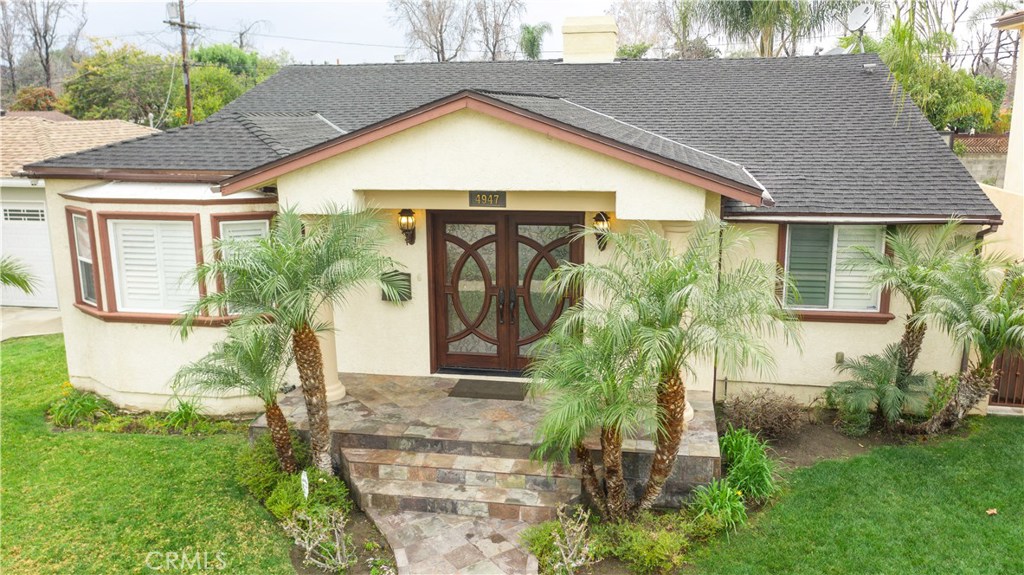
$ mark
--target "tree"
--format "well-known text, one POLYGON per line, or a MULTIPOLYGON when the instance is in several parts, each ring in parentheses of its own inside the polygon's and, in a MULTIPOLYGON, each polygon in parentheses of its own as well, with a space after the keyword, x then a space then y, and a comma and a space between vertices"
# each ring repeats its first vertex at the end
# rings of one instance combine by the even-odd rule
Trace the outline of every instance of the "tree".
MULTIPOLYGON (((71 15, 72 3, 67 0, 24 0, 17 3, 20 20, 27 33, 29 42, 43 71, 45 87, 53 89, 52 53, 59 38, 59 28, 63 20, 71 15)), ((83 12, 71 37, 77 42, 77 37, 84 25, 85 19, 83 5, 83 12)))
POLYGON ((700 10, 707 21, 731 39, 745 41, 752 44, 760 57, 776 57, 785 54, 795 57, 798 40, 841 26, 845 15, 853 3, 846 0, 711 0, 700 5, 700 10))
POLYGON ((33 292, 37 279, 32 276, 27 267, 20 261, 10 256, 5 256, 0 259, 0 285, 17 288, 25 293, 30 294, 33 292))
POLYGON ((517 25, 525 9, 524 0, 476 0, 473 5, 477 28, 480 30, 484 59, 494 61, 506 59, 510 59, 515 48, 513 35, 517 25))
POLYGON ((547 21, 532 25, 523 23, 520 28, 519 47, 526 59, 533 60, 539 60, 542 54, 543 39, 545 34, 551 33, 552 29, 551 25, 547 21))
POLYGON ((173 59, 148 53, 135 46, 127 44, 116 47, 108 41, 94 41, 92 55, 82 60, 76 67, 77 74, 66 82, 62 102, 62 110, 79 119, 119 119, 139 123, 148 122, 149 113, 157 118, 161 117, 176 89, 181 90, 180 74, 173 59))
POLYGON ((233 75, 255 75, 260 58, 257 53, 246 51, 231 44, 215 44, 197 48, 191 51, 191 56, 195 63, 216 66, 227 68, 233 75))
POLYGON ((702 29, 705 19, 700 3, 696 0, 661 0, 657 5, 660 23, 667 29, 672 39, 672 47, 666 56, 671 59, 698 59, 713 58, 719 56, 719 50, 709 45, 707 36, 702 29))
POLYGON ((459 0, 388 0, 393 21, 405 27, 409 42, 428 52, 434 61, 441 62, 456 60, 471 42, 474 32, 473 4, 459 0))
POLYGON ((642 59, 651 48, 651 45, 643 43, 637 44, 622 44, 616 49, 616 58, 633 59, 642 59))
POLYGON ((225 288, 202 296, 184 315, 181 326, 183 337, 189 333, 196 318, 210 310, 230 310, 239 316, 242 325, 269 321, 290 332, 309 422, 313 462, 318 469, 331 474, 331 440, 327 412, 323 358, 316 332, 333 328, 317 320, 318 311, 327 306, 342 303, 353 290, 370 285, 377 285, 395 302, 408 295, 408 286, 387 272, 399 266, 392 259, 381 255, 385 227, 382 219, 373 211, 351 211, 327 206, 323 214, 304 220, 294 208, 286 208, 275 217, 269 236, 259 240, 238 241, 222 240, 214 243, 214 249, 231 256, 211 259, 197 266, 194 280, 201 285, 214 285, 220 277, 225 288))
POLYGON ((229 327, 226 339, 214 345, 211 351, 204 357, 179 369, 174 378, 173 385, 175 389, 190 392, 221 394, 238 392, 259 398, 264 404, 268 429, 282 470, 288 473, 296 473, 299 467, 292 449, 291 435, 287 421, 277 401, 277 396, 285 382, 286 372, 291 363, 288 332, 270 324, 240 324, 229 327))
POLYGON ((7 85, 11 93, 16 93, 18 89, 16 70, 20 47, 23 40, 17 21, 18 15, 12 2, 1 0, 0 5, 0 56, 8 81, 7 85))
POLYGON ((963 233, 959 221, 951 220, 942 226, 926 231, 920 226, 901 226, 887 232, 885 238, 885 249, 881 251, 863 246, 855 247, 861 257, 850 265, 868 273, 873 286, 901 295, 909 303, 909 310, 905 318, 904 331, 899 344, 899 379, 906 379, 912 374, 927 330, 927 324, 922 314, 926 303, 933 290, 934 279, 952 264, 955 260, 979 247, 976 237, 963 233))
MULTIPOLYGON (((775 288, 784 279, 774 263, 748 259, 736 267, 720 268, 720 261, 738 261, 750 244, 750 236, 710 215, 696 224, 682 253, 675 253, 668 239, 641 225, 627 233, 610 233, 605 240, 611 251, 607 263, 562 264, 547 280, 553 289, 567 298, 586 290, 587 300, 567 310, 547 356, 542 356, 533 372, 539 389, 562 389, 552 401, 562 410, 546 411, 542 428, 545 449, 563 455, 577 451, 586 471, 585 450, 577 440, 583 432, 568 414, 591 412, 597 414, 585 420, 601 425, 602 449, 614 455, 621 450, 622 433, 645 419, 642 406, 653 405, 655 453, 641 498, 635 504, 619 503, 617 491, 609 491, 607 502, 609 516, 653 506, 672 470, 683 433, 686 391, 685 376, 694 373, 698 362, 715 360, 723 371, 749 366, 767 370, 774 366, 771 351, 762 340, 781 331, 790 335, 790 314, 781 307, 775 288), (618 399, 601 403, 594 393, 564 393, 576 376, 608 388, 618 399), (559 345, 573 332, 584 338, 577 347, 559 345), (578 346, 595 346, 592 358, 578 346), (589 362, 601 362, 602 368, 591 374, 597 368, 589 362), (597 344, 608 338, 605 351, 597 344)), ((617 471, 605 469, 606 480, 617 471)))
POLYGON ((997 260, 972 254, 961 258, 936 278, 935 287, 924 312, 929 321, 935 322, 971 355, 967 371, 961 374, 958 384, 947 404, 922 424, 912 427, 911 431, 930 434, 954 428, 984 398, 990 394, 998 375, 993 365, 999 355, 1008 350, 1024 351, 1024 264, 1003 265, 997 260))
POLYGON ((640 0, 619 0, 612 3, 607 13, 614 17, 618 31, 618 39, 620 47, 627 46, 647 45, 656 49, 659 53, 664 51, 665 46, 669 43, 667 30, 659 12, 660 7, 659 3, 640 0))
POLYGON ((903 354, 899 345, 889 344, 881 355, 873 354, 853 359, 848 358, 836 366, 838 372, 850 375, 851 379, 835 383, 828 391, 834 399, 840 400, 843 405, 859 413, 866 413, 874 408, 876 412, 876 417, 887 428, 894 428, 901 421, 904 409, 923 406, 926 394, 928 377, 913 373, 902 373, 903 354))
POLYGON ((9 109, 13 111, 42 111, 55 110, 58 103, 58 99, 55 93, 51 89, 43 87, 25 87, 18 91, 12 104, 9 109))
MULTIPOLYGON (((240 82, 239 77, 232 74, 229 68, 214 65, 212 66, 196 66, 191 69, 190 76, 193 87, 193 117, 195 121, 200 121, 210 116, 247 91, 240 82)), ((176 90, 172 106, 169 111, 167 124, 171 126, 185 125, 187 118, 187 112, 184 100, 183 89, 180 93, 176 90)))

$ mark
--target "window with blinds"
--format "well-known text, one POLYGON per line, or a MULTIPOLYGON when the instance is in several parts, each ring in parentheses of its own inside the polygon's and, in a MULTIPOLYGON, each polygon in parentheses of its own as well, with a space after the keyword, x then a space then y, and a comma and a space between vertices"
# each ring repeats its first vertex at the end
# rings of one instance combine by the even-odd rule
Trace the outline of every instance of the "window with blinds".
POLYGON ((71 214, 74 233, 74 250, 76 262, 78 269, 78 275, 80 294, 82 301, 93 305, 97 304, 92 241, 89 231, 89 223, 85 215, 79 214, 71 214))
POLYGON ((187 277, 197 264, 193 223, 184 221, 152 221, 114 220, 109 223, 118 310, 133 312, 168 313, 178 314, 198 299, 198 290, 187 277))
MULTIPOLYGON (((219 232, 222 239, 235 241, 254 240, 267 236, 269 233, 269 221, 264 219, 259 220, 222 221, 219 225, 219 232)), ((233 305, 228 305, 227 310, 228 314, 234 314, 238 311, 233 305)), ((221 251, 222 257, 229 257, 228 248, 222 246, 221 251)), ((232 277, 225 277, 224 282, 225 286, 231 285, 232 277)))
POLYGON ((855 248, 860 246, 881 250, 884 245, 884 226, 812 224, 789 226, 786 266, 787 271, 796 289, 786 293, 787 304, 795 308, 846 311, 879 311, 880 301, 880 291, 871 285, 869 276, 858 264, 866 257, 855 248))

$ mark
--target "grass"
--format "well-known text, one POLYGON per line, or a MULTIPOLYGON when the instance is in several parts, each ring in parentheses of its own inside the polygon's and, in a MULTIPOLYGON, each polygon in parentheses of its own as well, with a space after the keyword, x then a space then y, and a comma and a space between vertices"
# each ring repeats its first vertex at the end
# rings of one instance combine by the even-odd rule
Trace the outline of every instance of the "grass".
POLYGON ((878 448, 865 455, 844 461, 827 461, 789 473, 787 489, 776 503, 758 515, 750 528, 714 543, 696 562, 694 572, 713 574, 835 574, 1024 573, 1024 418, 992 417, 971 419, 972 432, 968 437, 946 439, 930 444, 878 448), (987 516, 986 509, 997 508, 998 515, 987 516))
POLYGON ((60 384, 67 380, 62 336, 45 336, 12 340, 2 344, 0 374, 0 467, 3 529, 0 538, 0 570, 5 574, 74 573, 78 574, 154 573, 147 563, 175 572, 209 572, 219 566, 217 552, 225 564, 222 572, 239 573, 294 574, 289 558, 290 542, 268 514, 232 480, 231 464, 246 438, 241 433, 198 437, 53 431, 43 418, 46 407, 60 395, 60 384), (162 562, 172 553, 208 558, 189 569, 169 568, 162 562))

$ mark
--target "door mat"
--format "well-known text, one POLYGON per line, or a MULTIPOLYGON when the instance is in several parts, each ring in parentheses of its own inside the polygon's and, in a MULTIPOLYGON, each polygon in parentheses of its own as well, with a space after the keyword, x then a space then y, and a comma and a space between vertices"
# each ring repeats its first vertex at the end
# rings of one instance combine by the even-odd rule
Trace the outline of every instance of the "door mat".
POLYGON ((515 381, 502 381, 475 379, 459 379, 450 392, 449 397, 522 401, 525 397, 528 383, 515 381))

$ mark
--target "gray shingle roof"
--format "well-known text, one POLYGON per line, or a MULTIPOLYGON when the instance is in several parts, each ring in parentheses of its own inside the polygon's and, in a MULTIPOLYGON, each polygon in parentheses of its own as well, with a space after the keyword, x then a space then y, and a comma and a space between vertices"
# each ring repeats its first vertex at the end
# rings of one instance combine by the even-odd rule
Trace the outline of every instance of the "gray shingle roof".
MULTIPOLYGON (((843 55, 794 58, 675 61, 632 60, 606 64, 567 65, 557 61, 521 62, 481 62, 287 67, 227 106, 203 124, 46 162, 47 166, 221 169, 240 173, 282 156, 245 126, 244 117, 263 114, 318 114, 342 130, 353 131, 463 90, 535 94, 562 98, 593 112, 576 114, 560 104, 546 111, 551 114, 568 114, 577 122, 591 121, 595 115, 612 117, 596 129, 612 130, 621 137, 643 138, 651 146, 660 137, 739 164, 771 194, 777 204, 772 208, 754 208, 729 200, 725 215, 767 214, 950 215, 997 218, 999 213, 914 105, 895 106, 887 71, 875 55, 843 55), (878 65, 869 73, 863 64, 878 65)), ((686 149, 666 144, 664 153, 681 153, 686 149)), ((512 105, 541 106, 535 99, 512 105)), ((278 132, 274 140, 289 140, 278 132)))

